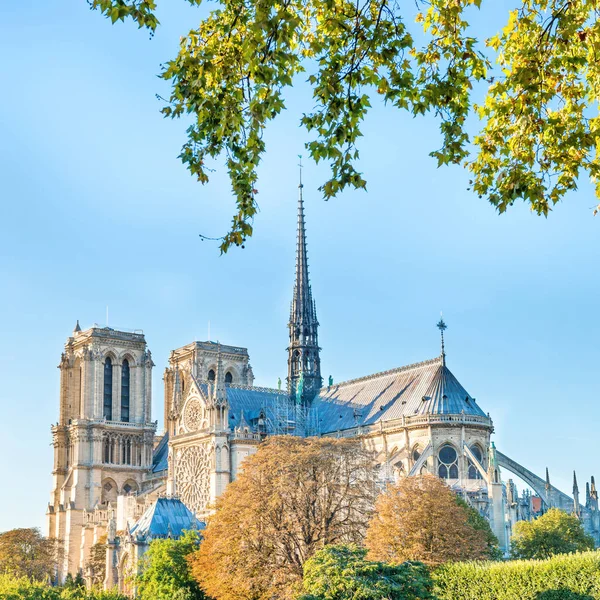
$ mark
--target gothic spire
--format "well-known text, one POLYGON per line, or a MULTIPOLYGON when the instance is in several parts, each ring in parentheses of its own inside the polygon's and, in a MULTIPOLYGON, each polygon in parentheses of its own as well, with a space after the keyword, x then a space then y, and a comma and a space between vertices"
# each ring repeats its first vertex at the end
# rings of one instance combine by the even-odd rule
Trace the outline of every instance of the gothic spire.
POLYGON ((300 161, 299 190, 297 224, 296 261, 295 279, 294 290, 291 309, 291 321, 316 321, 316 314, 315 305, 313 300, 309 278, 305 224, 303 194, 302 171, 302 165, 300 161))
POLYGON ((441 354, 442 364, 445 366, 446 363, 445 358, 446 357, 445 352, 444 336, 444 332, 447 328, 447 326, 444 321, 442 315, 440 319, 440 320, 437 324, 438 329, 440 330, 441 338, 441 354))
POLYGON ((574 509, 574 513, 577 517, 580 515, 579 494, 579 490, 575 471, 573 471, 573 487, 574 509))
POLYGON ((289 330, 290 343, 288 349, 288 393, 295 396, 297 385, 302 374, 304 383, 302 394, 303 401, 311 401, 322 386, 318 340, 318 323, 316 313, 316 307, 312 294, 309 277, 303 197, 302 166, 300 157, 300 166, 297 224, 296 259, 295 279, 290 313, 289 330))

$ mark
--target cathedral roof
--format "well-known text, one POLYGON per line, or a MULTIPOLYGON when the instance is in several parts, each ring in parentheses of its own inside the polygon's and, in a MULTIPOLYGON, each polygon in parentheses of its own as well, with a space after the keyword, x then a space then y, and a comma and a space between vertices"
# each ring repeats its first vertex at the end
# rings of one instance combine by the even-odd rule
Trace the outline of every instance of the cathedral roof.
POLYGON ((321 432, 325 433, 407 417, 430 414, 462 414, 486 417, 486 415, 446 366, 442 356, 435 359, 345 382, 322 389, 313 404, 318 415, 321 432))
POLYGON ((168 468, 168 446, 169 436, 166 432, 159 443, 156 447, 153 452, 153 459, 152 470, 154 473, 167 470, 168 468))
MULTIPOLYGON (((230 426, 232 429, 240 425, 241 418, 243 413, 245 420, 251 424, 262 415, 268 420, 272 418, 273 408, 277 398, 282 398, 287 397, 286 392, 277 389, 254 386, 248 386, 232 384, 228 384, 225 388, 229 407, 229 411, 230 426)), ((205 382, 198 382, 197 384, 202 393, 208 398, 210 395, 209 385, 205 382)))
POLYGON ((189 530, 193 528, 201 530, 205 528, 205 524, 194 517, 193 513, 188 509, 182 501, 176 498, 159 498, 150 506, 149 506, 130 531, 131 535, 137 537, 145 538, 149 537, 153 539, 160 538, 179 538, 184 530, 189 530))

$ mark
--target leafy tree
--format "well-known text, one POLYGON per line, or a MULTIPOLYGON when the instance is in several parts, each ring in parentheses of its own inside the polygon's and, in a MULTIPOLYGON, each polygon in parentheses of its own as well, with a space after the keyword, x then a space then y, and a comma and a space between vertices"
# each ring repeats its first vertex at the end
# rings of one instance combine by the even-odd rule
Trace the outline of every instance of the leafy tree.
POLYGON ((457 495, 456 500, 457 504, 462 507, 467 513, 467 523, 474 529, 482 532, 486 541, 487 549, 487 557, 491 560, 500 560, 503 558, 503 554, 499 547, 499 542, 497 538, 494 534, 487 519, 481 515, 478 511, 467 503, 464 499, 457 495))
MULTIPOLYGON (((596 193, 600 196, 600 160, 596 149, 600 128, 598 108, 600 65, 596 58, 600 37, 597 2, 593 0, 518 0, 505 21, 498 22, 499 34, 481 42, 469 22, 475 9, 498 10, 498 2, 478 0, 417 0, 417 14, 411 12, 411 4, 395 0, 220 0, 217 7, 181 40, 178 56, 167 63, 161 75, 173 85, 162 114, 174 118, 189 114, 194 119, 179 157, 199 182, 208 182, 209 161, 224 154, 237 207, 230 231, 223 237, 221 251, 242 243, 252 232, 252 223, 256 210, 256 169, 265 150, 263 130, 285 107, 284 91, 304 72, 314 95, 300 122, 314 137, 306 146, 313 160, 330 162, 331 176, 320 189, 327 200, 346 187, 365 188, 366 182, 356 168, 361 124, 375 96, 414 115, 433 113, 440 123, 442 146, 430 154, 440 163, 465 163, 473 174, 472 188, 502 212, 520 198, 543 216, 569 191, 576 188, 578 176, 587 172, 596 183, 596 193), (471 140, 465 122, 473 110, 483 122, 481 132, 471 140), (480 106, 473 104, 473 89, 486 93, 480 106)), ((157 27, 156 0, 86 0, 114 22, 130 18, 153 33, 157 27)), ((186 0, 193 5, 200 5, 202 0, 186 0)))
POLYGON ((532 521, 520 521, 515 524, 514 533, 511 539, 511 554, 513 558, 534 559, 547 558, 556 554, 561 554, 587 550, 595 548, 593 538, 585 533, 582 524, 577 517, 555 508, 551 508, 543 515, 532 521))
POLYGON ((307 595, 302 596, 300 600, 425 600, 434 598, 432 591, 433 583, 427 568, 424 564, 407 562, 396 566, 366 560, 366 549, 355 546, 327 546, 318 552, 305 563, 304 568, 303 588, 307 595))
POLYGON ((488 558, 489 549, 486 532, 469 524, 470 515, 466 509, 457 503, 456 494, 440 479, 428 474, 423 476, 403 478, 398 484, 389 487, 378 499, 374 518, 369 525, 365 542, 371 559, 396 564, 409 560, 415 560, 434 566, 450 561, 473 560, 488 558))
POLYGON ((42 581, 52 577, 60 552, 60 547, 57 540, 44 537, 37 528, 22 528, 0 533, 0 573, 42 581))
POLYGON ((265 600, 273 598, 290 598, 300 591, 304 562, 326 544, 362 542, 377 490, 372 456, 356 439, 304 438, 280 436, 271 438, 259 446, 257 453, 245 459, 242 472, 217 501, 215 514, 209 520, 200 549, 191 559, 193 574, 208 595, 219 600, 265 600))
POLYGON ((88 560, 86 563, 86 574, 88 574, 94 586, 101 586, 104 581, 106 573, 106 535, 102 535, 98 540, 91 548, 88 560))
POLYGON ((138 597, 142 600, 203 600, 205 596, 192 576, 187 558, 197 550, 200 542, 200 534, 196 531, 187 531, 178 539, 158 539, 152 541, 148 550, 144 556, 141 573, 136 578, 138 597))

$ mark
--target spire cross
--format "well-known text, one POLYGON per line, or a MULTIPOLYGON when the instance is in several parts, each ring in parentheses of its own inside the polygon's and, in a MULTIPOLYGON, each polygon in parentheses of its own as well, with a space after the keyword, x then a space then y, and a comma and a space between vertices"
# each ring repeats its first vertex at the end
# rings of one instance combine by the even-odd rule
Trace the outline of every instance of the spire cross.
POLYGON ((297 186, 301 189, 303 188, 302 177, 302 167, 303 169, 302 160, 302 155, 298 155, 299 159, 299 186, 297 186))
POLYGON ((444 336, 444 332, 447 328, 447 326, 444 321, 442 315, 439 321, 436 326, 440 330, 441 338, 441 354, 443 363, 445 366, 445 351, 444 336))

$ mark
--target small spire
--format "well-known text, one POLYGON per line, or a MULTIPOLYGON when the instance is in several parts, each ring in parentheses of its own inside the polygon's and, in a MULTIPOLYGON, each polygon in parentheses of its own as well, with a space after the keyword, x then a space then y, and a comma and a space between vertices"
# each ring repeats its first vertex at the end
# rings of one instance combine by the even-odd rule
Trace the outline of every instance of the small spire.
POLYGON ((81 330, 80 323, 79 325, 79 320, 77 320, 76 325, 74 329, 74 333, 80 332, 81 330))
POLYGON ((586 482, 586 506, 589 506, 591 495, 590 490, 590 486, 589 482, 586 482))
POLYGON ((576 476, 576 472, 574 469, 573 474, 573 491, 574 493, 578 493, 579 492, 577 480, 576 476))
POLYGON ((225 404, 227 399, 225 387, 221 349, 220 342, 218 342, 217 357, 217 362, 215 378, 215 398, 216 404, 225 404))
POLYGON ((547 492, 550 488, 551 487, 549 475, 549 470, 547 466, 546 469, 546 477, 545 488, 547 492))
POLYGON ((440 330, 441 338, 441 353, 442 363, 445 367, 446 362, 445 359, 445 355, 444 332, 447 328, 447 326, 444 321, 443 317, 441 312, 441 317, 439 322, 437 324, 438 329, 440 330))

